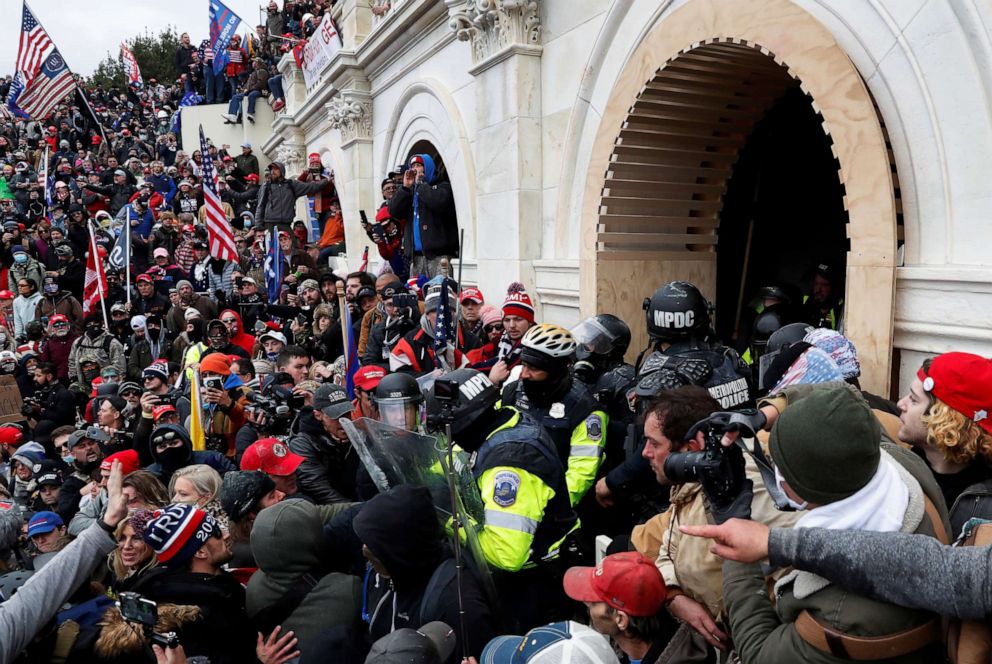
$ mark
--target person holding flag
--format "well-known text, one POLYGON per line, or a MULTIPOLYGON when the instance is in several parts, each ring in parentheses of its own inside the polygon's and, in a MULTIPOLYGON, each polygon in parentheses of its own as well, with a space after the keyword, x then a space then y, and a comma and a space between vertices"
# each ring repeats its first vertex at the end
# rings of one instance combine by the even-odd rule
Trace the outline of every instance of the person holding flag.
POLYGON ((407 333, 396 345, 390 353, 389 366, 391 371, 400 371, 411 372, 419 376, 435 371, 442 373, 467 366, 467 360, 455 346, 454 313, 457 309, 457 298, 449 280, 442 277, 438 277, 426 286, 427 292, 424 302, 424 313, 421 317, 419 327, 407 333))
POLYGON ((46 31, 25 3, 22 9, 22 18, 18 52, 15 64, 15 73, 7 98, 7 107, 15 116, 27 119, 46 119, 65 96, 73 90, 76 84, 71 72, 46 31))
POLYGON ((121 56, 125 77, 129 85, 133 88, 139 90, 143 88, 144 84, 138 63, 132 52, 123 41, 121 44, 121 56))

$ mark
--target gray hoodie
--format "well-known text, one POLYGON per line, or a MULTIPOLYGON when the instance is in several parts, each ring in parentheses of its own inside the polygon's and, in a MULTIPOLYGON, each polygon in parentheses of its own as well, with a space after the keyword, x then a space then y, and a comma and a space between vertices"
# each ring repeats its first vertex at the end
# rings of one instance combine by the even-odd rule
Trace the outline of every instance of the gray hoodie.
POLYGON ((288 228, 296 216, 295 207, 296 201, 300 196, 317 194, 328 185, 327 179, 322 179, 304 182, 297 179, 288 179, 284 164, 280 162, 272 162, 271 166, 278 167, 281 173, 280 179, 264 183, 259 191, 257 208, 255 212, 256 226, 260 225, 269 230, 275 226, 284 226, 288 228))

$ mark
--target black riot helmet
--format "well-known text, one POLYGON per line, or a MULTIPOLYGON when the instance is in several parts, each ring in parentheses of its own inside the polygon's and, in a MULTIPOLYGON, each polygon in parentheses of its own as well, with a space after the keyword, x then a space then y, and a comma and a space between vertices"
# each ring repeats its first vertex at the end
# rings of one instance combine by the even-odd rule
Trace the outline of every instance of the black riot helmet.
POLYGON ((751 361, 756 362, 765 352, 769 338, 776 332, 790 322, 787 316, 783 305, 773 305, 766 308, 756 317, 752 326, 750 343, 751 361))
POLYGON ((808 344, 801 345, 807 333, 813 329, 809 324, 798 322, 785 325, 772 333, 768 339, 763 353, 758 360, 758 386, 760 391, 766 392, 773 387, 796 358, 808 344))
POLYGON ((621 319, 611 314, 600 314, 584 320, 570 330, 577 345, 576 350, 576 359, 580 361, 613 360, 621 360, 626 353, 631 340, 631 332, 629 326, 621 319))
POLYGON ((422 406, 424 402, 424 396, 416 379, 411 375, 404 373, 393 373, 384 377, 375 388, 373 395, 373 401, 378 412, 380 421, 401 428, 412 430, 422 423, 422 406))
POLYGON ((487 375, 476 370, 465 368, 453 371, 438 378, 435 382, 428 403, 428 418, 435 418, 442 415, 449 415, 452 419, 452 434, 456 437, 468 428, 482 416, 493 409, 500 398, 500 391, 489 379, 487 375))
POLYGON ((665 341, 670 342, 682 341, 697 337, 703 337, 709 329, 710 323, 708 303, 697 288, 693 284, 683 281, 673 281, 662 286, 649 298, 644 299, 648 335, 653 342, 665 341))

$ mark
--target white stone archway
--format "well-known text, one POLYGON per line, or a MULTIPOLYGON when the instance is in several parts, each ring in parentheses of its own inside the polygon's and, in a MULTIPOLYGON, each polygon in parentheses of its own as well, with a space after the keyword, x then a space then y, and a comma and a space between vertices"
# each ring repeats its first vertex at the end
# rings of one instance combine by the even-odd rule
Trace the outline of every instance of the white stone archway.
POLYGON ((437 149, 443 160, 451 183, 459 227, 465 230, 465 246, 463 250, 465 263, 464 279, 469 282, 477 281, 476 258, 476 178, 474 162, 466 128, 455 100, 441 83, 433 79, 424 79, 407 87, 394 104, 387 128, 378 153, 375 167, 377 173, 386 173, 405 160, 411 147, 420 140, 428 141, 437 149))

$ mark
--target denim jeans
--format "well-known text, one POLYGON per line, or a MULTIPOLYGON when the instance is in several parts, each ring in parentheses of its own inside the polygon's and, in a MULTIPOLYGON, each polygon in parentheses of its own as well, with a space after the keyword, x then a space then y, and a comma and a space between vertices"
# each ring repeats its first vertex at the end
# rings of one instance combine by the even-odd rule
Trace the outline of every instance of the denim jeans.
POLYGON ((214 74, 213 70, 212 63, 209 63, 204 66, 205 93, 205 104, 218 103, 222 101, 222 96, 223 81, 221 76, 214 74), (217 86, 218 81, 221 86, 217 86), (220 87, 220 90, 216 89, 220 87))
MULTIPOLYGON (((238 93, 233 96, 229 104, 228 114, 237 116, 240 112, 240 106, 245 95, 241 93, 238 93)), ((257 99, 263 94, 259 91, 250 91, 247 96, 247 114, 254 115, 255 111, 255 106, 257 99)))
POLYGON ((277 75, 269 78, 268 81, 268 86, 273 96, 274 101, 282 100, 285 96, 282 84, 282 75, 277 75))

